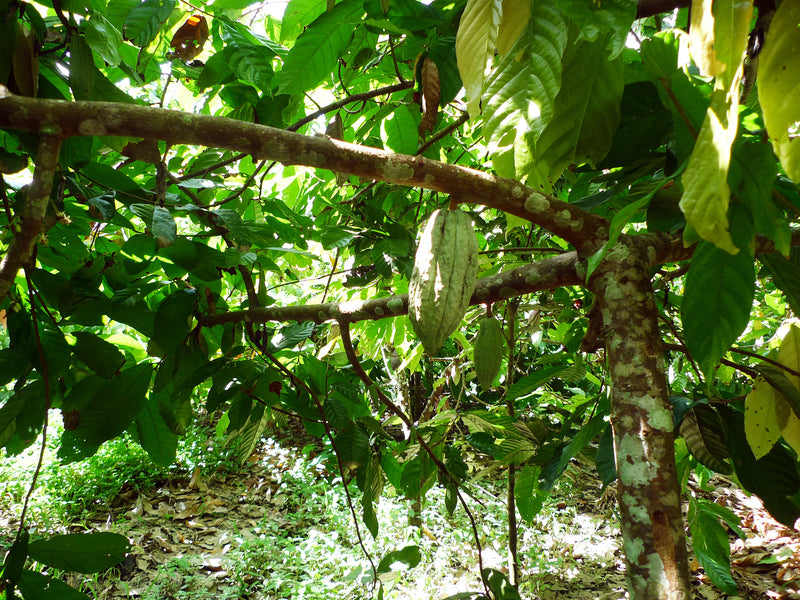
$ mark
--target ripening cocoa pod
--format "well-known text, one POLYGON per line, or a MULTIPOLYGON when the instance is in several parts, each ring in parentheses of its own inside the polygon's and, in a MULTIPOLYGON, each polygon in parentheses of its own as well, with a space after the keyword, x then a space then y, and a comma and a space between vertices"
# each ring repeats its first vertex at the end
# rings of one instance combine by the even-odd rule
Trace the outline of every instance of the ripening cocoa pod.
POLYGON ((486 317, 480 320, 478 333, 473 344, 473 362, 478 381, 484 390, 489 390, 498 374, 505 352, 506 344, 501 325, 494 317, 486 317))
POLYGON ((434 356, 444 342, 457 328, 466 312, 475 287, 478 267, 478 246, 474 230, 469 215, 458 210, 437 210, 430 217, 426 225, 416 253, 414 267, 409 287, 409 315, 412 326, 427 353, 434 356))

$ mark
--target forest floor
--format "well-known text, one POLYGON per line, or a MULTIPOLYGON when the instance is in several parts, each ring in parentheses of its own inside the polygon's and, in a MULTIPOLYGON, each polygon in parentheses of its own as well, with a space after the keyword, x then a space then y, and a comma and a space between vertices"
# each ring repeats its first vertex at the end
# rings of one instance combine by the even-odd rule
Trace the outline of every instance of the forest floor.
MULTIPOLYGON (((129 537, 133 551, 119 568, 87 580, 85 576, 64 574, 66 581, 96 598, 106 600, 129 598, 148 600, 209 598, 296 599, 344 598, 353 600, 377 597, 370 565, 356 542, 357 534, 347 507, 347 499, 311 452, 269 439, 238 472, 171 477, 142 492, 135 483, 123 482, 118 494, 100 506, 93 505, 60 532, 114 531, 129 537)), ((520 527, 521 594, 524 599, 612 600, 626 597, 624 570, 612 490, 605 491, 591 469, 573 464, 531 526, 520 527)), ((385 492, 377 511, 381 529, 375 541, 361 522, 359 532, 376 566, 385 552, 416 543, 423 559, 416 568, 379 574, 385 599, 439 600, 458 593, 479 592, 478 557, 468 523, 461 508, 449 519, 445 514, 443 496, 435 487, 429 494, 422 512, 422 528, 408 524, 408 502, 385 492)), ((730 532, 732 572, 741 594, 728 597, 717 590, 694 559, 691 564, 695 598, 714 600, 725 598, 774 599, 800 598, 800 533, 771 520, 755 497, 749 497, 720 477, 704 490, 692 483, 689 490, 729 509, 740 517, 745 540, 730 532)), ((482 565, 506 572, 506 557, 501 485, 491 483, 497 472, 471 490, 470 501, 483 542, 482 565)), ((14 515, 5 513, 9 505, 0 497, 0 528, 14 528, 14 515)), ((360 520, 361 504, 352 499, 360 520)))

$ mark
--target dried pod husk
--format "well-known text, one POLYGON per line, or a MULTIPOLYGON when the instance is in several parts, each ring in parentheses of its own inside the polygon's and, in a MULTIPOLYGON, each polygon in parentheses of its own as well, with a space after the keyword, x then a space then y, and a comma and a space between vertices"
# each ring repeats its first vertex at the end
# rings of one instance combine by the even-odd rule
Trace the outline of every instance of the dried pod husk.
POLYGON ((417 250, 414 268, 409 287, 409 316, 414 330, 428 354, 433 355, 438 351, 446 339, 457 329, 468 307, 475 287, 478 268, 478 246, 474 229, 469 215, 459 210, 437 210, 430 217, 426 225, 417 250))
POLYGON ((473 362, 478 381, 484 390, 489 390, 498 374, 505 352, 506 344, 501 325, 494 317, 486 317, 480 320, 478 333, 473 344, 473 362))

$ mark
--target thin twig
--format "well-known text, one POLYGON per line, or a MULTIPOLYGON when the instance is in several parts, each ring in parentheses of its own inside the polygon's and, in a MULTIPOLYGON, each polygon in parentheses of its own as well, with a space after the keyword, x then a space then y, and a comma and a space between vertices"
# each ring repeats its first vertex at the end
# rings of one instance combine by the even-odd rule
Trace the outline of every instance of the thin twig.
MULTIPOLYGON (((49 381, 49 369, 41 339, 36 312, 35 301, 33 297, 29 296, 31 308, 31 314, 34 336, 41 366, 41 370, 40 374, 43 378, 45 405, 41 438, 42 436, 41 446, 36 466, 31 481, 29 488, 25 497, 20 517, 20 522, 18 532, 18 536, 24 531, 25 519, 31 498, 36 486, 37 481, 43 465, 44 456, 46 449, 48 421, 49 410, 51 403, 51 397, 49 381)), ((32 286, 32 283, 27 269, 25 269, 25 276, 30 290, 32 286)))

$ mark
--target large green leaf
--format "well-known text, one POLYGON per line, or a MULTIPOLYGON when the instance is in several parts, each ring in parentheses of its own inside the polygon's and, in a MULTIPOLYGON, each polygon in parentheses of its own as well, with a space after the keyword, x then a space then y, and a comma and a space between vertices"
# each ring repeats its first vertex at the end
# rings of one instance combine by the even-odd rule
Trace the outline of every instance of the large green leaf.
POLYGON ((800 122, 800 54, 800 2, 783 1, 780 5, 771 22, 763 50, 759 59, 759 75, 758 79, 759 99, 763 112, 764 120, 774 148, 786 173, 795 183, 800 182, 800 142, 798 142, 798 126, 800 122))
POLYGON ((393 571, 411 569, 417 566, 420 562, 422 557, 418 545, 408 545, 401 549, 388 552, 381 560, 377 568, 377 573, 387 573, 393 571))
POLYGON ((77 340, 72 352, 97 374, 105 378, 110 378, 121 368, 125 361, 125 356, 112 344, 92 333, 85 331, 77 331, 73 334, 77 340))
POLYGON ((795 315, 800 315, 800 254, 793 253, 790 260, 776 252, 759 255, 759 260, 765 265, 772 275, 775 286, 783 292, 785 300, 791 308, 795 315))
POLYGON ((172 353, 184 342, 191 329, 190 318, 195 308, 197 301, 196 291, 183 289, 175 292, 166 297, 159 305, 155 315, 154 324, 154 334, 153 338, 158 344, 163 352, 172 353))
POLYGON ((280 76, 279 93, 294 94, 301 93, 319 84, 334 73, 337 61, 346 48, 353 36, 355 24, 363 13, 363 3, 358 0, 345 0, 335 6, 333 10, 326 12, 316 19, 298 38, 294 46, 287 55, 280 76))
POLYGON ((136 417, 136 428, 140 444, 155 464, 166 466, 173 464, 178 444, 178 437, 168 426, 160 412, 157 400, 150 396, 146 401, 142 409, 136 417))
POLYGON ((35 600, 90 600, 89 596, 59 580, 34 571, 24 570, 22 576, 18 582, 19 589, 23 594, 26 599, 35 600))
POLYGON ((130 548, 130 544, 127 538, 117 533, 103 532, 58 535, 47 539, 29 542, 28 554, 34 560, 61 570, 82 573, 96 573, 120 563, 130 548))
POLYGON ((544 500, 549 496, 547 492, 539 489, 538 480, 540 472, 540 468, 538 465, 528 464, 517 470, 514 490, 517 508, 523 521, 531 524, 534 518, 542 509, 544 505, 544 500))
POLYGON ((595 164, 604 158, 611 146, 614 134, 620 121, 620 104, 624 87, 622 56, 609 60, 604 50, 608 34, 592 42, 582 41, 575 43, 564 56, 561 88, 556 97, 553 117, 534 144, 536 160, 531 170, 529 183, 548 191, 569 164, 591 163, 595 164))
POLYGON ((74 434, 90 445, 98 445, 121 434, 131 423, 141 410, 145 402, 145 396, 152 374, 152 366, 147 363, 140 363, 108 381, 98 389, 89 405, 81 412, 79 424, 74 434))
POLYGON ((487 62, 492 56, 497 28, 493 17, 499 8, 497 0, 468 0, 460 21, 455 45, 459 71, 466 91, 468 112, 475 119, 480 112, 480 104, 487 62))
POLYGON ((733 255, 707 242, 700 242, 695 252, 686 281, 681 313, 686 344, 690 352, 705 374, 710 376, 716 364, 747 326, 755 292, 755 274, 753 258, 746 250, 733 255))
POLYGON ((293 41, 302 33, 304 28, 325 12, 327 3, 326 0, 290 0, 286 5, 281 25, 280 38, 280 42, 293 41))
POLYGON ((495 168, 502 176, 513 177, 527 171, 533 158, 535 141, 553 117, 556 96, 560 88, 562 71, 561 58, 567 43, 566 22, 562 15, 549 3, 537 2, 532 5, 529 24, 507 55, 502 59, 486 82, 486 88, 482 98, 484 109, 484 136, 487 141, 495 168))
POLYGON ((175 6, 175 0, 144 0, 132 8, 125 18, 123 33, 125 38, 132 41, 137 46, 143 48, 149 45, 158 34, 162 24, 167 20, 175 6))
POLYGON ((408 107, 404 106, 400 106, 387 118, 381 122, 381 129, 382 137, 387 148, 397 153, 412 155, 416 153, 418 145, 418 136, 417 123, 408 107))
POLYGON ((774 241, 776 250, 785 255, 789 254, 791 242, 791 233, 787 221, 773 199, 772 193, 777 171, 777 166, 769 145, 752 141, 734 145, 728 180, 731 191, 749 210, 753 218, 756 232, 774 241))

